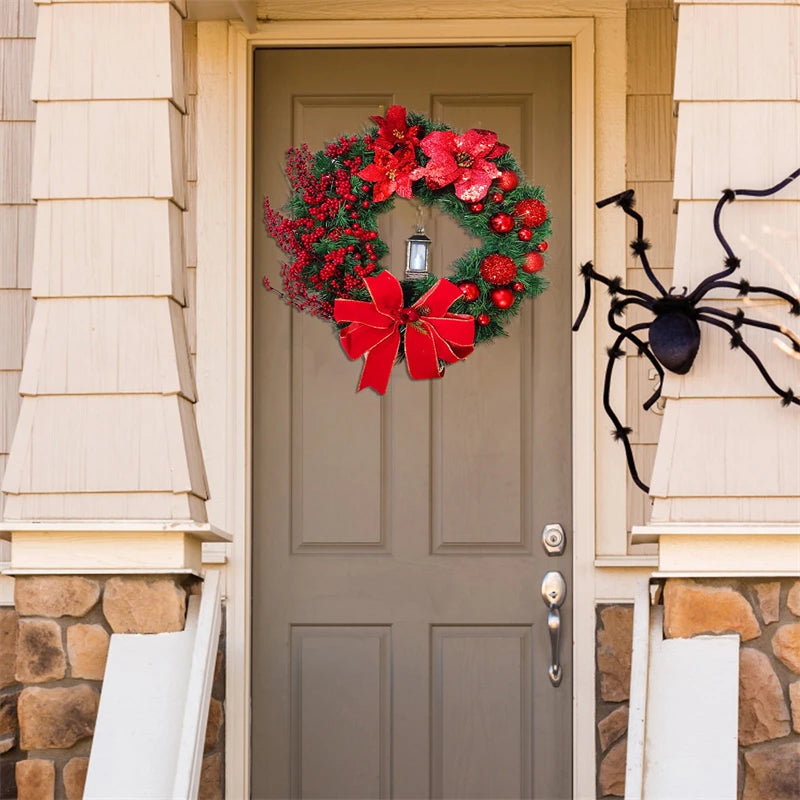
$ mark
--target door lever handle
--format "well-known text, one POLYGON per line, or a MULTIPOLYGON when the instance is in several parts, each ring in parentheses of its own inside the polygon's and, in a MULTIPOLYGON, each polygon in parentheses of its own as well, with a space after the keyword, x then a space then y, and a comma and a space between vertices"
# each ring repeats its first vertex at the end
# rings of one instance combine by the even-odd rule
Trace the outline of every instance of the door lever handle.
POLYGON ((555 688, 560 685, 563 673, 559 655, 560 635, 560 609, 566 597, 566 583, 562 574, 558 571, 549 571, 544 576, 541 589, 543 601, 548 608, 547 622, 551 646, 551 663, 548 669, 548 674, 552 684, 555 688))

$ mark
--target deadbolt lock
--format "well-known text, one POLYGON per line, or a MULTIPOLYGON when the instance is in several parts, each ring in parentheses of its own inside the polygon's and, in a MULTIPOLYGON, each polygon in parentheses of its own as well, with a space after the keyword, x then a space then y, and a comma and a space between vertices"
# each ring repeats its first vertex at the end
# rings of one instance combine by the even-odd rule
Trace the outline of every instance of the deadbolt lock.
POLYGON ((566 537, 563 529, 560 524, 547 524, 542 531, 542 540, 544 548, 548 555, 553 556, 559 556, 564 554, 566 543, 566 537))

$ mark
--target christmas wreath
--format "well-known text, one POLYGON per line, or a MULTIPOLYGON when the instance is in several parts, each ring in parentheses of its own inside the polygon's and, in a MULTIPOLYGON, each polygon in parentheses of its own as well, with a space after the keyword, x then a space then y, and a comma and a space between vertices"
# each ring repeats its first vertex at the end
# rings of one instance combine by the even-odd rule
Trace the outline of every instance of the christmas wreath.
POLYGON ((476 345, 504 334, 505 325, 518 311, 523 299, 541 294, 547 284, 540 274, 551 228, 542 188, 525 183, 514 157, 493 131, 472 129, 462 133, 395 104, 363 135, 343 136, 312 155, 307 145, 288 150, 286 172, 293 192, 282 214, 264 200, 264 221, 268 232, 291 258, 281 269, 283 289, 281 293, 264 277, 265 288, 277 292, 293 308, 335 322, 344 352, 352 359, 364 356, 365 362, 358 389, 369 386, 384 394, 393 364, 404 357, 412 379, 441 378, 445 365, 466 358, 476 345), (393 207, 395 195, 440 209, 482 242, 452 263, 448 280, 426 274, 399 281, 379 264, 389 250, 377 233, 377 216, 393 207))

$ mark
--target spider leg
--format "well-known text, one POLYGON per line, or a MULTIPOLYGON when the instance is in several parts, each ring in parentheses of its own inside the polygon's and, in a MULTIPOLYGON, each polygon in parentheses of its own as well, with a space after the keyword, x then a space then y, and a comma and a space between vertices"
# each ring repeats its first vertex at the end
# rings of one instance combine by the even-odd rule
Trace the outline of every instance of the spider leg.
POLYGON ((597 203, 597 207, 601 208, 613 201, 622 209, 624 213, 635 221, 637 226, 636 238, 629 244, 634 255, 640 259, 646 275, 651 282, 662 295, 666 295, 667 291, 657 278, 652 270, 646 252, 650 247, 650 243, 644 237, 644 221, 642 216, 634 210, 634 190, 629 190, 597 203))
POLYGON ((800 337, 791 330, 781 325, 747 317, 741 309, 736 314, 713 307, 699 307, 695 309, 699 313, 709 315, 714 315, 731 321, 733 328, 736 329, 743 325, 760 328, 773 331, 782 335, 790 342, 794 351, 800 354, 800 337))
POLYGON ((591 267, 591 261, 581 265, 581 273, 584 277, 584 299, 578 315, 572 327, 573 332, 578 331, 588 310, 591 299, 591 279, 587 272, 591 267))
POLYGON ((649 410, 660 397, 664 378, 664 370, 649 348, 649 343, 644 341, 630 331, 644 327, 649 327, 649 322, 629 328, 624 328, 617 324, 615 317, 624 311, 624 307, 630 304, 645 305, 634 299, 629 299, 624 301, 620 301, 610 309, 608 316, 608 322, 611 328, 636 345, 639 355, 645 355, 658 374, 659 383, 656 389, 642 406, 644 410, 649 410))
POLYGON ((703 280, 693 292, 690 297, 695 301, 699 299, 711 288, 711 284, 732 274, 740 266, 740 260, 733 251, 721 230, 720 219, 722 209, 726 203, 730 203, 738 196, 766 197, 778 192, 800 176, 800 167, 774 186, 762 190, 750 189, 726 189, 717 203, 714 214, 713 225, 715 234, 726 254, 725 269, 703 280))
POLYGON ((758 293, 770 295, 784 300, 790 304, 790 313, 796 316, 800 316, 800 300, 796 297, 786 292, 771 287, 763 286, 752 286, 747 280, 743 279, 738 282, 720 280, 709 286, 707 291, 717 288, 726 288, 737 289, 739 296, 745 297, 752 293, 758 293))
POLYGON ((592 262, 587 262, 580 267, 580 273, 585 282, 585 291, 583 304, 572 328, 573 331, 577 331, 582 323, 589 306, 591 298, 590 280, 596 280, 605 285, 612 296, 619 295, 632 298, 638 298, 648 304, 653 300, 646 294, 637 290, 626 289, 621 286, 621 278, 617 277, 610 279, 595 270, 592 262))
POLYGON ((776 193, 782 189, 794 180, 800 175, 800 167, 774 186, 762 190, 746 189, 739 189, 735 190, 735 195, 762 197, 771 195, 776 193))
POLYGON ((721 320, 705 314, 698 314, 697 319, 708 323, 724 330, 730 334, 731 338, 730 344, 733 349, 742 349, 753 362, 761 374, 765 381, 777 396, 781 397, 783 404, 787 406, 792 403, 800 405, 800 397, 795 396, 791 388, 781 389, 775 382, 761 361, 755 353, 744 341, 740 333, 732 326, 721 320))
POLYGON ((616 441, 622 441, 625 451, 627 464, 632 480, 644 492, 649 493, 649 488, 639 477, 634 459, 629 437, 632 432, 631 427, 624 427, 610 405, 610 390, 614 364, 624 354, 619 345, 629 336, 632 331, 648 327, 650 323, 641 323, 619 334, 614 343, 608 350, 609 359, 605 374, 603 396, 603 406, 606 413, 614 425, 613 435, 616 441))
POLYGON ((713 219, 713 228, 716 236, 726 254, 724 269, 705 278, 693 291, 689 296, 695 303, 710 289, 712 284, 731 275, 740 265, 740 260, 735 254, 721 230, 720 218, 722 210, 726 203, 732 203, 737 193, 730 189, 726 189, 716 204, 713 219))

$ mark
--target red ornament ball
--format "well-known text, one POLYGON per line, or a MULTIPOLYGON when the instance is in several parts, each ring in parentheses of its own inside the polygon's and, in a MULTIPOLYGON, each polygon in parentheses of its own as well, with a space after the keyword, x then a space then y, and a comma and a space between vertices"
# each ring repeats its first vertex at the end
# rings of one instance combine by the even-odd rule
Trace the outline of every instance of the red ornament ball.
POLYGON ((514 210, 515 216, 519 218, 525 225, 532 228, 540 225, 547 219, 547 208, 543 203, 535 199, 527 199, 519 202, 515 205, 514 210))
POLYGON ((543 256, 539 252, 535 251, 527 254, 522 269, 527 273, 535 273, 541 270, 545 264, 543 256))
POLYGON ((546 241, 542 241, 544 242, 539 243, 537 247, 540 252, 545 252, 548 248, 548 244, 546 241))
POLYGON ((512 216, 504 212, 499 212, 491 216, 488 224, 495 233, 504 234, 510 232, 515 227, 515 222, 512 216))
POLYGON ((480 313, 476 318, 477 323, 482 326, 487 326, 491 321, 491 317, 486 313, 480 313))
POLYGON ((499 203, 503 201, 504 195, 502 191, 493 191, 490 195, 491 201, 495 203, 499 203))
POLYGON ((464 298, 468 302, 474 302, 480 295, 480 289, 476 284, 470 281, 462 281, 457 284, 460 289, 464 298))
POLYGON ((517 269, 515 263, 510 257, 499 254, 491 254, 483 259, 479 270, 481 277, 489 283, 497 285, 501 285, 506 284, 512 281, 516 275, 517 269))
POLYGON ((480 202, 475 202, 468 205, 469 210, 473 213, 481 213, 484 209, 484 204, 480 202))
POLYGON ((526 288, 524 284, 520 282, 514 282, 512 285, 513 290, 516 292, 521 292, 525 291, 525 287, 526 288))
POLYGON ((492 290, 490 294, 490 299, 495 306, 501 309, 506 309, 511 307, 514 302, 514 294, 512 290, 507 288, 498 288, 492 290))
POLYGON ((526 242, 531 241, 532 237, 532 232, 530 228, 526 227, 523 227, 519 229, 517 236, 519 240, 526 242))
POLYGON ((507 171, 502 171, 497 181, 499 187, 502 191, 507 192, 511 191, 516 188, 519 182, 519 176, 512 170, 505 170, 507 171))

